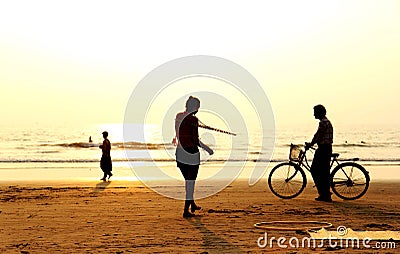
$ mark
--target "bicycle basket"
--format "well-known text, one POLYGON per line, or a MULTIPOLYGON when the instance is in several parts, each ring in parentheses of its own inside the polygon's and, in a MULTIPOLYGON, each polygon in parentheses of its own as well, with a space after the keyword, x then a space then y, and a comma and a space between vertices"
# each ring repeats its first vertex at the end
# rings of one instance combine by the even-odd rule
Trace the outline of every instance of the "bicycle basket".
POLYGON ((299 161, 304 153, 302 149, 303 146, 299 145, 290 144, 290 149, 289 160, 294 161, 299 161))

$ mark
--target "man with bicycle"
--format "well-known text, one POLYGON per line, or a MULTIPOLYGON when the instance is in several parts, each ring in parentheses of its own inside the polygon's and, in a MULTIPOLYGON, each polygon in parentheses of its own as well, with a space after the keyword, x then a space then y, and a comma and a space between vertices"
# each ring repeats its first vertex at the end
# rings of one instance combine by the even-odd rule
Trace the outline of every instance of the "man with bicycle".
POLYGON ((310 143, 306 143, 306 149, 308 149, 315 144, 319 145, 314 155, 314 158, 311 167, 311 172, 313 179, 318 191, 319 195, 315 200, 320 201, 331 202, 330 181, 330 163, 332 154, 333 132, 333 128, 331 122, 327 119, 326 114, 326 108, 322 105, 316 105, 314 108, 314 117, 320 120, 319 124, 318 129, 310 143))

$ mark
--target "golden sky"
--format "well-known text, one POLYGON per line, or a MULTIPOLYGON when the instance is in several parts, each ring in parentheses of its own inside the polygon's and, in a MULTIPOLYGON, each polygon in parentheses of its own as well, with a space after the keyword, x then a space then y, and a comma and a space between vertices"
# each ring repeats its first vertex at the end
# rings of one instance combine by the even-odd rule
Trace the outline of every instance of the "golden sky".
POLYGON ((136 84, 151 70, 168 61, 181 57, 198 54, 219 56, 233 61, 247 69, 262 85, 272 104, 277 124, 315 124, 312 114, 312 107, 320 102, 328 108, 328 115, 336 124, 375 124, 400 125, 399 111, 400 57, 400 1, 371 1, 354 1, 174 1, 1 1, 0 7, 0 82, 2 89, 0 96, 0 109, 3 124, 62 124, 107 123, 122 122, 127 101, 136 84))

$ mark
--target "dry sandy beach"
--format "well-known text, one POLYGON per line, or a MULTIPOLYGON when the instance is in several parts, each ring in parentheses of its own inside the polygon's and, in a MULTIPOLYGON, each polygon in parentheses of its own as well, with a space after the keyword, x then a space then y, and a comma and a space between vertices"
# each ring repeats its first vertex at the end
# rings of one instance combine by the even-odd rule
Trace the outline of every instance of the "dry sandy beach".
MULTIPOLYGON (((331 222, 335 228, 341 225, 357 230, 400 230, 399 182, 372 182, 366 196, 357 201, 344 201, 334 197, 334 203, 326 203, 314 201, 316 194, 310 183, 306 191, 293 200, 281 200, 271 194, 264 179, 250 188, 245 180, 237 180, 220 193, 198 201, 202 208, 196 217, 188 219, 182 218, 183 201, 166 198, 136 182, 111 181, 106 183, 92 182, 63 185, 57 182, 33 183, 22 183, 12 186, 3 183, 0 189, 0 253, 199 253, 258 253, 269 252, 294 253, 317 252, 358 253, 397 253, 399 248, 382 250, 361 248, 331 248, 327 245, 315 248, 279 248, 276 243, 273 247, 260 248, 257 244, 257 240, 265 235, 265 230, 254 228, 254 223, 265 221, 288 220, 309 220, 331 222)), ((267 231, 269 237, 305 237, 309 234, 298 231, 267 231)))

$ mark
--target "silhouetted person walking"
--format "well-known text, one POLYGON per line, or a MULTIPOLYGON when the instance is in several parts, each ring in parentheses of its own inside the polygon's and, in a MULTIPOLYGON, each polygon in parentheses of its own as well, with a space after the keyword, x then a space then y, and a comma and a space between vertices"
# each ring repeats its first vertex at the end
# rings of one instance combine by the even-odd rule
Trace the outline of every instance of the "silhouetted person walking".
POLYGON ((112 163, 110 154, 111 148, 111 144, 109 140, 107 138, 108 136, 108 132, 106 131, 105 130, 102 134, 104 139, 103 144, 98 147, 101 149, 102 149, 102 155, 100 163, 100 166, 103 172, 104 172, 104 176, 99 180, 106 181, 107 177, 107 175, 109 180, 112 175, 111 170, 112 172, 112 163))
POLYGON ((318 129, 313 138, 311 143, 306 143, 307 149, 317 143, 318 147, 315 152, 314 157, 311 168, 311 172, 313 179, 318 191, 319 195, 315 200, 320 201, 332 202, 330 188, 331 183, 330 174, 330 164, 332 152, 333 134, 333 128, 331 122, 327 119, 326 114, 326 108, 322 105, 316 105, 314 108, 314 114, 315 118, 320 120, 318 129))
POLYGON ((175 125, 176 136, 174 139, 174 144, 177 144, 176 155, 177 166, 180 170, 185 180, 185 189, 186 193, 183 217, 193 217, 196 210, 200 210, 201 208, 195 204, 193 195, 194 191, 195 182, 198 173, 200 161, 200 155, 198 147, 202 147, 204 149, 211 155, 213 154, 213 150, 199 140, 198 133, 198 120, 195 114, 197 113, 200 106, 200 102, 198 98, 190 96, 186 102, 186 111, 176 114, 175 125))

